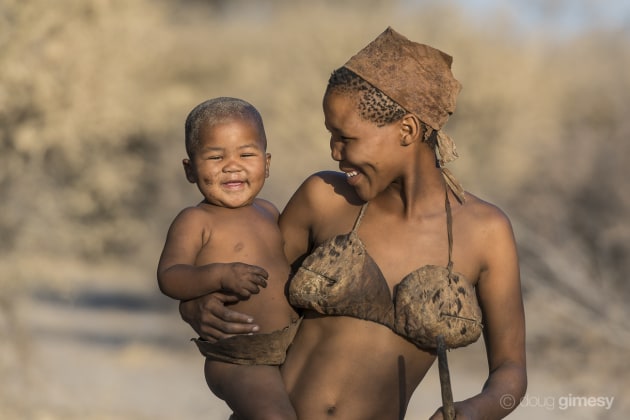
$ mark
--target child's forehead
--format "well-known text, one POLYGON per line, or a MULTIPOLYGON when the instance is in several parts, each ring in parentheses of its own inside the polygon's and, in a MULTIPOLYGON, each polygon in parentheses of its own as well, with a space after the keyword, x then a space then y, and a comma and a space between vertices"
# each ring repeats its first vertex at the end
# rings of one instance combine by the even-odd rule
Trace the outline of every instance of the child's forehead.
POLYGON ((259 125, 251 118, 238 117, 228 118, 213 121, 207 120, 202 124, 201 130, 200 143, 208 143, 217 141, 228 136, 233 139, 239 140, 248 143, 252 146, 258 146, 264 148, 266 142, 264 134, 259 125))
POLYGON ((202 127, 207 128, 213 128, 219 126, 232 125, 236 125, 251 126, 258 129, 258 125, 254 117, 248 115, 232 114, 234 115, 229 115, 212 118, 207 118, 202 122, 202 127))
POLYGON ((262 129, 255 119, 241 116, 233 116, 213 120, 211 119, 206 120, 202 125, 202 131, 207 132, 231 129, 236 129, 245 131, 249 130, 256 133, 257 137, 263 137, 264 133, 262 129))

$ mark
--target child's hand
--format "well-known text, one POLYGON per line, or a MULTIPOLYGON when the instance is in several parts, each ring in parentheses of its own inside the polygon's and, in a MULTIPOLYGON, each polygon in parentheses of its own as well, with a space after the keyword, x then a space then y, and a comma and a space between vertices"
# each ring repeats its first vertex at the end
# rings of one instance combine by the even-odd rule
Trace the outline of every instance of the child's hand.
POLYGON ((247 299, 253 294, 259 293, 261 287, 267 287, 268 272, 260 267, 238 262, 222 264, 224 265, 220 283, 222 290, 233 292, 242 299, 247 299))

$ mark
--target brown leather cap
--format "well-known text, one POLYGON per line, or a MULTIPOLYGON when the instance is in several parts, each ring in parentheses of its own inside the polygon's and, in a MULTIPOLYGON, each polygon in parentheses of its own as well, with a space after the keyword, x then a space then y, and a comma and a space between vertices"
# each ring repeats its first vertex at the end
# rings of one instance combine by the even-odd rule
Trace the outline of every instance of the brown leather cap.
POLYGON ((435 130, 440 130, 455 109, 457 96, 462 86, 453 76, 451 70, 452 57, 432 47, 411 41, 389 27, 385 31, 348 61, 344 66, 380 90, 408 111, 418 116, 420 120, 435 130))

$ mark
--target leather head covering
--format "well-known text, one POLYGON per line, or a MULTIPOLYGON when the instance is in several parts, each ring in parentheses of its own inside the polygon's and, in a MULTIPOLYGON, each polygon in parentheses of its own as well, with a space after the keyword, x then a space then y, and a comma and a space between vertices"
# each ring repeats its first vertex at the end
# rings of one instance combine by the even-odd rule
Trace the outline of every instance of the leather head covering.
MULTIPOLYGON (((378 89, 409 112, 413 113, 426 125, 437 132, 437 147, 440 158, 440 166, 458 157, 454 143, 441 129, 455 109, 457 96, 461 89, 461 85, 454 77, 451 71, 452 57, 445 53, 429 46, 411 41, 389 27, 384 32, 345 63, 345 67, 378 89)), ((463 201, 463 189, 450 173, 444 168, 445 178, 460 200, 463 201)))
POLYGON ((432 47, 411 41, 389 27, 385 31, 348 61, 344 66, 380 90, 408 111, 414 113, 426 124, 437 131, 441 129, 455 109, 457 96, 462 86, 453 76, 451 70, 452 57, 432 47))

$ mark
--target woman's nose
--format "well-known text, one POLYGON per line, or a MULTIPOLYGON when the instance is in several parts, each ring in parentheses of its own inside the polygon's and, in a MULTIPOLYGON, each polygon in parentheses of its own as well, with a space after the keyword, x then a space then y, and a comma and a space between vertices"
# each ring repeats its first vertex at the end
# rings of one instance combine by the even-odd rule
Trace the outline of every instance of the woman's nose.
POLYGON ((341 161, 343 158, 343 146, 342 142, 338 141, 335 141, 332 137, 330 141, 331 155, 332 159, 336 161, 341 161))

